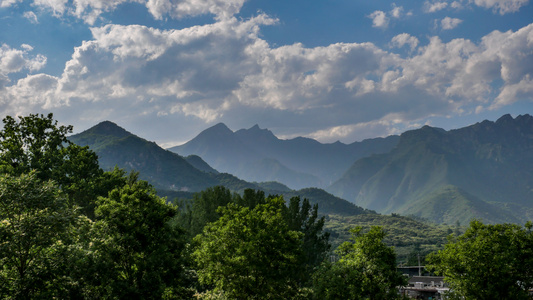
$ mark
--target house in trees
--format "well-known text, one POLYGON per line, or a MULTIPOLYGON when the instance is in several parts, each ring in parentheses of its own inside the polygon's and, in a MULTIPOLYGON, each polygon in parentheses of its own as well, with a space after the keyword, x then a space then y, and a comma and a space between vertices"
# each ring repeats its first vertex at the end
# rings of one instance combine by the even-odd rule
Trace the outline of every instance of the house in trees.
POLYGON ((449 288, 444 280, 444 277, 436 276, 413 276, 409 278, 407 286, 400 288, 400 293, 412 299, 439 300, 444 299, 443 294, 449 290, 449 288))

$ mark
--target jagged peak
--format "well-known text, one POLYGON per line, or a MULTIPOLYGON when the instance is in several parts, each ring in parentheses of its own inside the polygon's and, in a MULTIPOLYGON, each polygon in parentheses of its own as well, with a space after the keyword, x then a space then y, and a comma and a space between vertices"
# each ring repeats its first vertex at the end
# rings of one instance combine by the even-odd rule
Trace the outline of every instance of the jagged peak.
POLYGON ((505 114, 496 121, 496 124, 503 124, 508 122, 512 122, 514 120, 512 116, 509 114, 505 114))
POLYGON ((248 129, 242 129, 237 131, 236 134, 239 136, 245 136, 250 137, 250 136, 266 138, 271 139, 277 139, 277 137, 269 130, 265 128, 266 129, 261 129, 258 124, 255 124, 255 125, 248 129))

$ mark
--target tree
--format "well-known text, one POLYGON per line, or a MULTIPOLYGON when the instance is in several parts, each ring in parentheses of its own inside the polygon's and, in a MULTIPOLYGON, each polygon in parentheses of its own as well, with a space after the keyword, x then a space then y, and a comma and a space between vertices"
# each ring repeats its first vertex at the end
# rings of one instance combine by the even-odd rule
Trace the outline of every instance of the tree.
POLYGON ((193 200, 190 212, 190 218, 189 232, 192 238, 201 232, 206 224, 218 220, 221 215, 217 209, 221 206, 225 206, 234 200, 230 191, 230 190, 222 186, 215 186, 195 194, 193 200))
POLYGON ((6 175, 0 176, 0 260, 2 266, 0 270, 0 294, 2 298, 17 299, 51 298, 58 297, 68 284, 65 269, 65 255, 69 255, 66 248, 71 237, 76 235, 75 229, 82 221, 74 208, 68 203, 68 199, 51 181, 43 182, 38 179, 35 172, 18 176, 6 175))
POLYGON ((311 206, 308 198, 301 201, 300 197, 292 197, 289 201, 289 205, 283 210, 283 214, 290 230, 298 231, 302 233, 302 248, 304 255, 304 262, 305 266, 302 270, 298 277, 302 284, 307 285, 311 284, 311 275, 315 270, 325 259, 330 249, 329 238, 329 233, 323 231, 325 217, 318 218, 318 205, 311 206))
POLYGON ((95 191, 99 189, 96 185, 104 172, 99 168, 97 155, 86 147, 81 147, 70 142, 66 135, 72 132, 72 126, 59 126, 51 113, 46 116, 34 114, 19 118, 19 123, 12 117, 8 116, 3 119, 4 126, 0 133, 0 172, 15 175, 26 174, 34 170, 37 178, 44 181, 53 179, 59 187, 73 200, 82 207, 87 215, 92 216, 93 202, 96 198, 95 191))
POLYGON ((298 287, 294 277, 299 271, 302 265, 301 233, 289 229, 282 215, 282 210, 285 205, 282 198, 274 198, 268 200, 266 204, 261 204, 252 209, 231 203, 218 209, 222 215, 217 221, 207 224, 202 233, 194 238, 194 242, 198 245, 193 253, 193 257, 198 267, 198 275, 201 284, 214 286, 214 292, 222 293, 230 299, 291 299, 298 293, 298 287))
POLYGON ((340 245, 336 252, 340 256, 339 260, 333 263, 324 263, 322 267, 315 275, 314 279, 315 297, 319 299, 395 299, 399 298, 397 288, 406 284, 405 280, 397 271, 395 265, 396 257, 393 248, 385 245, 382 241, 386 234, 381 227, 373 227, 366 233, 362 233, 360 226, 351 230, 353 242, 346 242, 340 245))
POLYGON ((531 231, 533 224, 529 221, 524 228, 514 224, 504 224, 486 225, 474 219, 464 234, 458 237, 451 235, 444 249, 430 255, 428 268, 445 277, 445 281, 449 283, 452 290, 457 294, 465 299, 528 299, 528 292, 533 286, 533 236, 531 231))
POLYGON ((96 210, 95 235, 103 238, 94 240, 92 250, 99 253, 95 261, 101 265, 100 271, 108 270, 106 274, 101 274, 101 283, 107 290, 98 292, 113 298, 117 297, 121 299, 160 299, 164 295, 187 297, 189 291, 184 287, 186 278, 183 267, 185 242, 183 229, 175 226, 173 220, 177 214, 177 209, 174 205, 166 203, 166 200, 157 196, 154 189, 146 181, 138 181, 134 173, 125 186, 112 190, 107 197, 99 197, 96 210))

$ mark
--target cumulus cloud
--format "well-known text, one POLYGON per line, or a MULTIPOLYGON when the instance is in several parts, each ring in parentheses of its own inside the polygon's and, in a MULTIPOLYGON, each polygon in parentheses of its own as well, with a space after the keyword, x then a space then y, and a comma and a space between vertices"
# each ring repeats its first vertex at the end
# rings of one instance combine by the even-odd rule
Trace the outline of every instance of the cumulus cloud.
POLYGON ((387 28, 389 24, 389 19, 384 11, 375 11, 368 16, 368 17, 372 19, 373 27, 382 28, 387 28))
POLYGON ((428 1, 424 2, 424 11, 428 13, 433 13, 445 9, 449 7, 456 9, 462 9, 471 5, 471 4, 488 9, 492 9, 494 13, 498 13, 502 15, 519 11, 524 6, 528 5, 529 0, 460 0, 458 1, 428 1))
POLYGON ((0 3, 0 7, 9 7, 19 2, 22 2, 22 0, 1 0, 0 3))
POLYGON ((157 19, 161 19, 165 17, 176 18, 180 18, 188 16, 192 16, 210 13, 214 15, 219 19, 229 18, 238 13, 246 0, 197 0, 177 1, 179 2, 168 0, 148 0, 146 5, 152 15, 157 19))
POLYGON ((6 75, 22 71, 24 68, 32 72, 40 70, 46 63, 46 57, 40 54, 32 56, 28 53, 34 49, 29 45, 25 44, 21 45, 21 49, 15 49, 10 47, 9 45, 3 44, 0 48, 0 74, 6 75))
MULTIPOLYGON (((124 3, 139 3, 145 6, 155 19, 163 19, 168 18, 175 19, 206 14, 212 14, 218 19, 229 18, 238 13, 246 0, 183 0, 179 1, 169 0, 33 0, 33 5, 45 9, 51 10, 54 15, 61 16, 68 14, 84 20, 88 24, 93 25, 100 18, 103 13, 114 11, 120 5, 124 3)), ((0 7, 8 7, 22 0, 2 0, 0 7)))
POLYGON ((446 2, 432 2, 426 1, 424 4, 424 10, 429 13, 431 13, 439 11, 445 9, 448 5, 448 3, 446 2))
POLYGON ((463 8, 463 4, 461 2, 457 1, 453 1, 450 5, 452 8, 457 9, 461 9, 463 8))
POLYGON ((391 45, 394 47, 401 48, 405 46, 405 45, 409 45, 412 52, 418 45, 419 43, 419 39, 406 33, 402 33, 393 37, 391 41, 391 45))
POLYGON ((459 24, 463 22, 461 19, 456 18, 444 17, 446 18, 442 19, 440 23, 443 30, 450 30, 456 28, 459 24))
POLYGON ((401 6, 397 6, 394 4, 393 3, 393 8, 390 13, 391 16, 398 19, 398 18, 402 17, 403 13, 403 7, 401 6))
POLYGON ((474 2, 478 6, 486 8, 490 8, 502 15, 518 11, 521 7, 526 6, 529 2, 529 0, 469 0, 474 2))
MULTIPOLYGON (((391 49, 383 49, 371 43, 339 43, 321 47, 307 47, 297 44, 274 47, 261 38, 259 28, 278 22, 264 14, 247 20, 239 20, 234 17, 220 20, 214 23, 177 30, 163 30, 137 25, 108 25, 92 28, 93 38, 76 48, 60 76, 55 77, 44 74, 32 74, 10 85, 4 81, 0 102, 3 111, 30 112, 38 108, 62 108, 74 106, 85 115, 91 112, 133 118, 144 116, 159 116, 187 118, 203 124, 239 118, 252 118, 268 127, 283 122, 296 122, 309 130, 305 134, 325 140, 327 136, 339 139, 361 135, 365 128, 373 129, 372 134, 403 129, 397 124, 414 124, 431 115, 446 115, 479 107, 489 109, 532 98, 533 58, 533 24, 514 32, 492 32, 476 42, 465 39, 456 39, 445 42, 433 36, 423 46, 417 38, 405 33, 391 39, 391 49), (412 50, 406 58, 393 52, 394 48, 407 46, 412 50)), ((46 59, 30 55, 32 48, 26 44, 17 50, 5 45, 0 50, 0 74, 9 74, 24 69, 38 71, 46 59)))

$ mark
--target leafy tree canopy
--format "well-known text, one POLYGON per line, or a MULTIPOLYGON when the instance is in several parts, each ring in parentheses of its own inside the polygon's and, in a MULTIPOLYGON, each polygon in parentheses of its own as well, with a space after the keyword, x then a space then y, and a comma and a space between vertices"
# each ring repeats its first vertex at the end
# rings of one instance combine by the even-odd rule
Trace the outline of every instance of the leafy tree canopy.
POLYGON ((429 268, 442 275, 456 293, 466 299, 528 299, 528 290, 533 288, 533 244, 532 222, 528 222, 524 228, 514 224, 504 224, 486 225, 479 221, 473 220, 464 234, 460 236, 450 236, 449 240, 444 249, 432 254, 428 258, 430 262, 429 268))
POLYGON ((53 180, 68 197, 77 205, 81 207, 82 213, 94 219, 95 200, 99 196, 107 196, 108 192, 116 187, 125 185, 125 171, 117 168, 105 173, 99 166, 97 155, 86 146, 82 147, 72 143, 67 138, 67 134, 72 133, 72 126, 59 125, 51 113, 46 116, 35 114, 19 117, 19 122, 9 115, 3 119, 4 126, 0 133, 0 173, 16 175, 26 174, 33 171, 38 179, 45 181, 53 180))
POLYGON ((302 266, 303 254, 301 248, 301 233, 289 229, 283 217, 282 212, 285 205, 282 198, 274 198, 268 200, 266 204, 260 204, 252 209, 231 203, 219 209, 222 215, 217 221, 210 223, 204 228, 203 232, 194 239, 198 246, 194 252, 193 257, 198 266, 198 273, 199 279, 202 284, 213 286, 215 291, 220 292, 230 299, 286 299, 293 298, 298 292, 298 287, 294 277, 302 266))
POLYGON ((174 219, 177 214, 177 208, 156 195, 155 191, 146 181, 137 181, 135 174, 130 176, 127 184, 122 187, 112 190, 107 197, 99 197, 96 212, 97 220, 94 227, 94 236, 104 237, 93 242, 93 251, 104 253, 99 259, 108 271, 101 283, 108 287, 108 292, 115 297, 122 299, 159 299, 164 295, 171 295, 185 297, 189 292, 183 288, 185 278, 183 270, 185 242, 183 230, 175 225, 174 219))
POLYGON ((69 279, 64 277, 65 273, 65 251, 68 246, 72 236, 76 235, 76 225, 83 221, 74 209, 70 206, 66 197, 51 181, 43 182, 38 179, 35 172, 18 176, 6 175, 0 176, 0 265, 0 297, 4 299, 26 299, 58 297, 69 284, 69 279))
POLYGON ((406 284, 405 279, 397 272, 395 262, 396 258, 393 248, 385 245, 383 241, 385 233, 381 227, 373 227, 364 234, 359 226, 351 230, 353 242, 344 242, 336 251, 339 258, 335 263, 324 263, 322 267, 315 275, 314 282, 316 299, 398 299, 397 287, 406 284))

